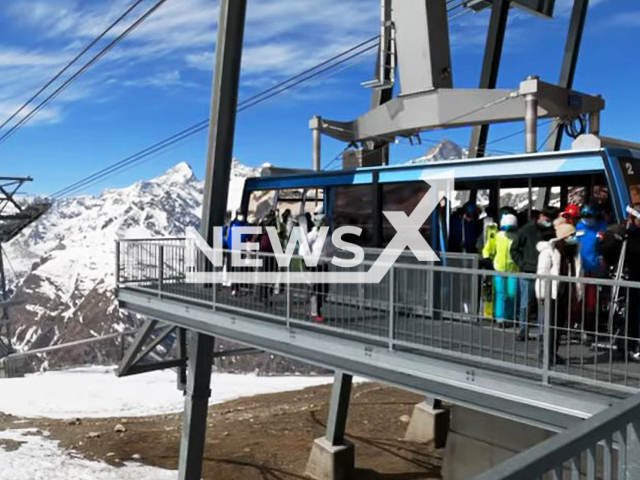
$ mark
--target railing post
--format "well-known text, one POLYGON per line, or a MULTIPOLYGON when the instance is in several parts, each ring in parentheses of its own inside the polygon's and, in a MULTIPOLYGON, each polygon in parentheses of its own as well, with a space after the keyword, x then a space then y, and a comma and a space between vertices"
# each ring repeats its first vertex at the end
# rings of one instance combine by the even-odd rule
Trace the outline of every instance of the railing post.
POLYGON ((395 319, 395 314, 394 310, 395 302, 395 270, 393 264, 389 271, 389 334, 389 349, 391 352, 394 348, 394 341, 395 319))
POLYGON ((640 420, 633 418, 628 425, 627 441, 626 468, 626 480, 637 480, 640 476, 640 420))
POLYGON ((164 246, 159 244, 158 255, 158 291, 160 296, 162 291, 164 278, 164 246))
MULTIPOLYGON (((479 308, 479 293, 478 288, 480 279, 477 274, 472 274, 471 291, 471 310, 470 321, 473 321, 474 317, 478 320, 479 308)), ((472 270, 478 270, 479 266, 479 256, 474 256, 472 259, 472 270)))
MULTIPOLYGON (((552 293, 552 281, 548 279, 544 280, 545 284, 544 295, 544 317, 543 346, 543 383, 547 385, 549 384, 549 373, 550 363, 551 347, 550 343, 552 338, 551 331, 552 293)), ((554 333, 558 336, 558 331, 554 333)))
POLYGON ((286 269, 286 308, 286 323, 287 329, 290 329, 291 309, 291 293, 290 270, 290 263, 286 269))
POLYGON ((625 427, 614 433, 614 440, 618 446, 618 464, 617 479, 622 480, 626 480, 627 454, 627 427, 625 427))
MULTIPOLYGON (((219 267, 213 263, 211 267, 212 277, 212 303, 213 301, 212 308, 215 312, 216 309, 217 297, 218 279, 219 276, 222 284, 223 271, 224 267, 224 260, 223 265, 219 267), (220 269, 218 272, 218 268, 220 269), (217 274, 220 273, 220 275, 217 274)), ((224 258, 224 251, 222 255, 224 258)))

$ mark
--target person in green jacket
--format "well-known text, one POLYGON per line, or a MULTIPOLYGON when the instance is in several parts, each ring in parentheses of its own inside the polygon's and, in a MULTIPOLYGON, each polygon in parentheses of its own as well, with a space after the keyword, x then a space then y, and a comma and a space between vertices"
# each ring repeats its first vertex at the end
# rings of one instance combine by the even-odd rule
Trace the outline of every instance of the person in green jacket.
MULTIPOLYGON (((516 216, 511 214, 504 214, 500 221, 500 230, 495 237, 495 241, 486 243, 483 253, 483 257, 492 259, 494 269, 498 272, 517 272, 519 269, 511 257, 510 249, 513 242, 516 237, 518 222, 516 216)), ((494 278, 494 317, 499 322, 514 318, 514 313, 515 299, 517 288, 517 279, 514 277, 509 277, 497 274, 494 278)))

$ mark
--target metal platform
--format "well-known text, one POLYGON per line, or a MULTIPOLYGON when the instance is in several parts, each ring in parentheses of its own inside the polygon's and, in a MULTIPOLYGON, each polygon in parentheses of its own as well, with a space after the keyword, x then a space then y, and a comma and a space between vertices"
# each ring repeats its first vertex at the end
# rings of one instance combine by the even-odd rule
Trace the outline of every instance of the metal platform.
MULTIPOLYGON (((273 292, 274 285, 245 285, 237 287, 239 294, 232 297, 230 287, 186 283, 185 278, 184 245, 176 239, 164 241, 121 242, 119 246, 118 298, 122 308, 189 329, 234 341, 315 364, 420 392, 425 394, 539 426, 559 430, 600 411, 640 388, 640 365, 616 358, 609 352, 594 351, 569 334, 559 347, 558 354, 568 360, 565 365, 546 365, 540 358, 542 336, 534 333, 523 342, 517 342, 515 328, 502 326, 478 316, 478 285, 483 272, 460 263, 465 268, 402 264, 397 264, 379 285, 331 285, 325 303, 323 323, 315 323, 311 316, 311 291, 308 285, 281 284, 278 293, 273 292)), ((599 332, 605 342, 611 336, 599 332)))

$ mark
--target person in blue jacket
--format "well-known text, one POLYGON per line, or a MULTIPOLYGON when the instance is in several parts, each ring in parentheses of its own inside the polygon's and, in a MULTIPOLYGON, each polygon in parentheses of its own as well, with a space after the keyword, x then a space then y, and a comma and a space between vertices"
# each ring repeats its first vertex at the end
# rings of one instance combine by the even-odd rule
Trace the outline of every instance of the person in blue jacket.
POLYGON ((580 257, 582 269, 588 276, 600 276, 603 272, 603 263, 598 246, 601 239, 608 226, 603 220, 599 219, 594 208, 590 205, 584 205, 580 212, 580 219, 576 225, 576 234, 580 247, 580 257))
MULTIPOLYGON (((234 248, 233 243, 233 231, 234 227, 240 226, 240 227, 250 225, 246 222, 244 214, 239 208, 236 212, 235 218, 229 223, 226 234, 226 244, 227 248, 232 249, 234 248)), ((241 235, 242 241, 246 241, 248 235, 241 235)))
MULTIPOLYGON (((606 272, 600 249, 600 242, 608 226, 607 223, 600 219, 595 208, 591 205, 585 204, 580 211, 580 219, 576 225, 576 235, 579 245, 579 254, 581 265, 581 273, 586 277, 601 277, 605 276, 606 272)), ((585 330, 590 331, 595 331, 595 324, 597 316, 597 285, 587 284, 586 283, 584 293, 585 330)))
MULTIPOLYGON (((244 215, 239 208, 236 212, 235 218, 231 221, 227 229, 226 246, 230 250, 234 250, 233 237, 233 232, 234 228, 239 227, 248 226, 244 215)), ((241 272, 243 267, 236 265, 231 265, 231 255, 229 255, 227 264, 229 268, 229 271, 241 272)), ((231 291, 232 296, 236 296, 238 293, 238 285, 232 282, 231 286, 232 292, 231 291)), ((247 242, 249 235, 244 234, 240 237, 242 242, 247 242)), ((240 248, 240 245, 235 245, 235 248, 240 248)))

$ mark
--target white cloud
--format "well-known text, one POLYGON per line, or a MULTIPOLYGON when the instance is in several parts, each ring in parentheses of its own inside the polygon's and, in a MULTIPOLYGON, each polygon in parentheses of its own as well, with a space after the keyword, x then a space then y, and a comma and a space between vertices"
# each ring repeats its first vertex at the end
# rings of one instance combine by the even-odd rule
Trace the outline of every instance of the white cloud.
POLYGON ((640 27, 640 11, 634 11, 630 12, 619 13, 614 15, 609 18, 604 20, 606 27, 640 27))
MULTIPOLYGON (((243 59, 243 80, 250 86, 280 79, 313 65, 378 32, 379 0, 253 0, 248 3, 247 21, 243 59)), ((88 98, 90 92, 98 100, 100 91, 108 88, 113 95, 115 83, 121 88, 146 86, 161 88, 174 85, 183 85, 181 71, 188 69, 210 72, 213 66, 213 54, 217 32, 218 2, 211 0, 169 0, 85 74, 82 80, 64 92, 59 100, 72 101, 88 98)), ((26 98, 126 9, 132 0, 113 0, 109 2, 85 2, 78 0, 4 0, 10 2, 0 14, 29 34, 31 43, 44 46, 30 50, 23 44, 7 45, 0 49, 0 100, 26 98)), ((134 10, 122 25, 115 28, 101 44, 106 44, 156 2, 149 0, 134 10)), ((203 87, 209 88, 210 76, 203 77, 203 87)))
MULTIPOLYGON (((117 95, 118 89, 146 87, 155 88, 197 85, 184 83, 184 78, 199 78, 203 88, 210 88, 210 75, 198 75, 199 71, 208 73, 212 70, 219 2, 212 0, 169 0, 103 59, 61 97, 61 101, 76 101, 91 96, 98 101, 117 95)), ((378 33, 380 0, 251 0, 248 5, 242 78, 244 87, 250 90, 275 82, 316 64, 378 33)), ((35 44, 50 46, 30 51, 18 43, 0 47, 0 101, 9 98, 25 98, 128 7, 134 0, 91 1, 69 0, 3 0, 9 4, 0 14, 27 32, 35 44)), ((481 48, 486 35, 487 11, 477 15, 469 14, 457 18, 450 29, 453 49, 481 48)), ((123 24, 129 25, 156 1, 148 0, 135 10, 123 24)), ((564 11, 571 0, 558 0, 558 11, 564 11)), ((519 26, 532 22, 531 16, 515 19, 519 26)), ((125 27, 119 26, 110 33, 108 42, 125 27)), ((590 0, 596 5, 606 0, 590 0)))
MULTIPOLYGON (((574 0, 556 0, 556 4, 555 11, 556 16, 568 16, 572 9, 574 4, 574 0)), ((606 2, 611 0, 590 0, 589 4, 589 8, 592 9, 606 2)))
MULTIPOLYGON (((35 125, 52 124, 59 123, 63 118, 63 113, 62 108, 58 105, 54 105, 45 107, 38 111, 38 115, 33 116, 32 124, 35 125)), ((21 103, 13 101, 0 101, 0 118, 2 122, 20 108, 21 103)), ((26 108, 15 117, 16 121, 19 121, 25 117, 29 112, 26 108)), ((3 135, 6 131, 2 131, 3 135)))

